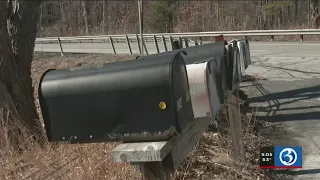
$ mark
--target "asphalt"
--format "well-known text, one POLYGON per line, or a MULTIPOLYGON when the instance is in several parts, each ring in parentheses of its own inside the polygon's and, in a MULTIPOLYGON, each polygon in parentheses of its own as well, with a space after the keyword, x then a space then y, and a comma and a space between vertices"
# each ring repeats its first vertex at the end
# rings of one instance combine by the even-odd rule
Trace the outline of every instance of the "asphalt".
POLYGON ((251 101, 250 106, 254 108, 257 120, 263 120, 269 122, 280 123, 279 129, 264 134, 271 138, 274 145, 281 145, 302 146, 303 150, 303 169, 293 170, 289 173, 294 175, 294 179, 304 180, 309 179, 320 179, 320 77, 320 44, 312 43, 309 44, 305 43, 287 43, 278 44, 274 47, 269 44, 261 43, 250 47, 257 52, 251 52, 253 64, 247 69, 246 74, 255 76, 266 79, 253 82, 246 82, 241 84, 241 89, 247 92, 251 101))

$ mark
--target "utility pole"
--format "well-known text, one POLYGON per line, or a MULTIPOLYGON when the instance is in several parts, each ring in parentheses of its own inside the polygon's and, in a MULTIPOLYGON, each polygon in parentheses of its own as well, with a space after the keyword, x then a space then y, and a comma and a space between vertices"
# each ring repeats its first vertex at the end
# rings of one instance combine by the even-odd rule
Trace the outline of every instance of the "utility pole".
POLYGON ((144 42, 143 37, 143 5, 142 0, 138 0, 138 5, 139 17, 139 21, 140 35, 141 51, 140 55, 143 56, 144 52, 144 48, 143 43, 144 42))

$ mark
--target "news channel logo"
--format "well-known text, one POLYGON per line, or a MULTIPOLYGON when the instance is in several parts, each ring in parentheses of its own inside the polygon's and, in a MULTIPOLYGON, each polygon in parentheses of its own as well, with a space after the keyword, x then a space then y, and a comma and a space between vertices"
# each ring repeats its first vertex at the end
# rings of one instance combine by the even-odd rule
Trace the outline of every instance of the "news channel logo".
POLYGON ((302 168, 302 147, 298 146, 276 146, 274 149, 274 155, 275 153, 274 160, 274 164, 275 168, 302 168))

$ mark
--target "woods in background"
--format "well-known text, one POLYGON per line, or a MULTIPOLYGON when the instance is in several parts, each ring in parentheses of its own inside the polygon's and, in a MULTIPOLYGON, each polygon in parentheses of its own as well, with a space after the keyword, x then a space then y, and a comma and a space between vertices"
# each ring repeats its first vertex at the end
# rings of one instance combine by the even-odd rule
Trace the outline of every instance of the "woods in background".
MULTIPOLYGON (((293 0, 289 1, 269 0, 239 1, 184 1, 163 0, 159 1, 144 1, 143 5, 144 21, 144 33, 171 32, 189 32, 204 31, 237 30, 272 29, 282 29, 319 28, 319 0, 293 0)), ((48 0, 42 2, 40 20, 38 24, 38 36, 66 36, 89 35, 139 33, 138 16, 138 5, 136 0, 130 1, 121 1, 99 0, 101 1, 71 0, 58 1, 54 0, 48 0)))

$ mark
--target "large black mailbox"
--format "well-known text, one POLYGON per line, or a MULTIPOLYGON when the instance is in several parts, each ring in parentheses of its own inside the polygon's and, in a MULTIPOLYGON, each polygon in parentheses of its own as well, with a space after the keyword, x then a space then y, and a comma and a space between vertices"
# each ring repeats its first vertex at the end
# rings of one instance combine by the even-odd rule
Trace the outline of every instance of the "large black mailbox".
POLYGON ((165 56, 169 54, 174 54, 180 51, 186 52, 187 53, 182 55, 184 59, 186 64, 192 64, 198 62, 210 61, 209 64, 210 69, 214 72, 215 78, 217 82, 217 89, 220 97, 220 101, 223 105, 227 95, 228 85, 227 81, 228 73, 227 68, 231 62, 230 63, 230 58, 226 48, 227 42, 225 41, 217 41, 217 42, 205 44, 203 45, 190 47, 188 48, 179 49, 172 51, 147 56, 137 57, 137 59, 143 59, 153 57, 165 56))
POLYGON ((39 89, 39 98, 48 140, 52 142, 57 141, 66 141, 83 143, 90 142, 125 141, 158 140, 166 139, 177 133, 180 133, 187 122, 193 120, 193 114, 190 96, 189 87, 185 63, 183 58, 180 53, 177 53, 159 57, 150 57, 139 61, 135 60, 111 63, 98 67, 83 69, 72 69, 50 70, 44 73, 42 77, 39 89))

